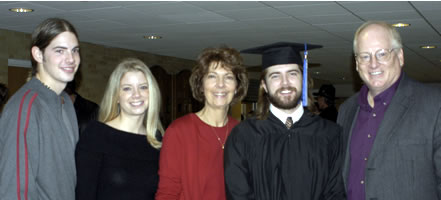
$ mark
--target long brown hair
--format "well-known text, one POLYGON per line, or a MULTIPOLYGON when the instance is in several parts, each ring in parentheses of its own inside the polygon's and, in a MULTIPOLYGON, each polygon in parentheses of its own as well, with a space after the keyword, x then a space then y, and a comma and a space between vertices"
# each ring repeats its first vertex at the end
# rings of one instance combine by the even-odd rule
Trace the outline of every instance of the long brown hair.
MULTIPOLYGON (((258 99, 256 111, 256 118, 260 120, 268 119, 270 103, 269 99, 269 95, 265 90, 263 86, 263 85, 267 83, 265 78, 267 74, 267 67, 262 73, 260 79, 260 83, 258 95, 258 99)), ((308 76, 308 104, 307 108, 308 110, 312 110, 314 109, 312 92, 310 92, 313 86, 313 79, 308 76)), ((303 67, 300 67, 301 72, 303 72, 303 67)))
MULTIPOLYGON (((64 19, 56 18, 48 18, 38 25, 36 29, 32 33, 31 45, 31 49, 35 46, 39 48, 43 53, 45 49, 50 44, 52 40, 60 34, 64 32, 69 32, 73 33, 78 40, 78 35, 73 25, 68 21, 64 19)), ((34 77, 37 72, 37 63, 33 57, 31 51, 32 73, 34 77)))

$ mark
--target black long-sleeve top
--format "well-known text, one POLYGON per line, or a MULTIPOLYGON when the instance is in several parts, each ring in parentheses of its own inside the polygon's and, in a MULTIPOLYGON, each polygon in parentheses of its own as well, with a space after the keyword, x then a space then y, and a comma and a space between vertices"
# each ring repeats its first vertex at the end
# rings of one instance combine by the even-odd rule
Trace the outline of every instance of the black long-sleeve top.
POLYGON ((118 130, 100 122, 92 121, 80 136, 76 151, 77 179, 76 200, 153 200, 159 179, 158 176, 159 150, 155 149, 148 143, 145 135, 138 135, 118 130))

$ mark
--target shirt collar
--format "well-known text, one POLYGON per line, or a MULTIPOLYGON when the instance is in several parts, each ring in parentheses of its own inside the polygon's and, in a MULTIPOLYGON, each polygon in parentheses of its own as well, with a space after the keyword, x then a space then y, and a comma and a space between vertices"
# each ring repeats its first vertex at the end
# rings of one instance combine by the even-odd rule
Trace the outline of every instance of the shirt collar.
MULTIPOLYGON (((374 100, 376 106, 380 103, 387 105, 390 103, 394 95, 403 76, 403 72, 401 72, 400 76, 394 84, 390 87, 381 93, 374 97, 374 100)), ((365 85, 364 84, 360 90, 360 94, 359 97, 358 102, 361 107, 362 108, 369 109, 370 107, 367 98, 369 90, 369 88, 365 85)))
POLYGON ((285 123, 287 118, 290 117, 292 118, 293 122, 293 124, 297 122, 302 116, 304 112, 304 109, 300 100, 298 105, 300 105, 293 113, 289 114, 286 113, 281 110, 273 105, 274 104, 270 104, 270 109, 271 113, 279 119, 283 123, 285 123))

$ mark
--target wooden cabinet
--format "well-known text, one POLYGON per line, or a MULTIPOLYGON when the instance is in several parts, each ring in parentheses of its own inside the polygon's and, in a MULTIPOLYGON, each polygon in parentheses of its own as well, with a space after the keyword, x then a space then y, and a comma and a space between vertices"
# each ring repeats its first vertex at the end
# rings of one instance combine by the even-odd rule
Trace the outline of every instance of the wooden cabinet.
POLYGON ((162 96, 161 122, 162 122, 165 129, 173 120, 189 113, 199 111, 203 106, 203 104, 194 99, 192 96, 191 88, 189 83, 189 79, 191 75, 191 70, 184 70, 174 75, 168 74, 161 66, 155 65, 150 68, 158 83, 162 96))
POLYGON ((189 79, 191 75, 191 71, 189 70, 183 70, 176 75, 175 87, 176 95, 176 118, 178 118, 186 114, 199 111, 203 106, 204 105, 193 98, 191 88, 189 83, 189 79))
POLYGON ((172 75, 168 74, 163 68, 158 65, 154 65, 150 69, 155 78, 158 83, 159 88, 161 93, 161 105, 160 118, 162 123, 165 129, 171 122, 172 120, 172 106, 173 108, 172 99, 173 94, 172 89, 172 75))

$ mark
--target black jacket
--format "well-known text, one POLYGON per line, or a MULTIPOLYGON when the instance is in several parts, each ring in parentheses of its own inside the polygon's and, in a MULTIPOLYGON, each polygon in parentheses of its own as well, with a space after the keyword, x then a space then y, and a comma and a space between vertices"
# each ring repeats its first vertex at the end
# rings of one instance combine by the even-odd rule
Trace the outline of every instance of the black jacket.
POLYGON ((97 119, 99 110, 99 106, 95 103, 80 96, 79 94, 75 93, 76 94, 76 98, 74 104, 75 112, 76 112, 79 129, 79 133, 81 134, 85 129, 88 123, 92 120, 93 120, 97 119))
POLYGON ((329 106, 320 112, 319 116, 325 119, 332 120, 330 121, 336 122, 338 113, 337 108, 336 110, 335 106, 331 105, 332 106, 329 106))

